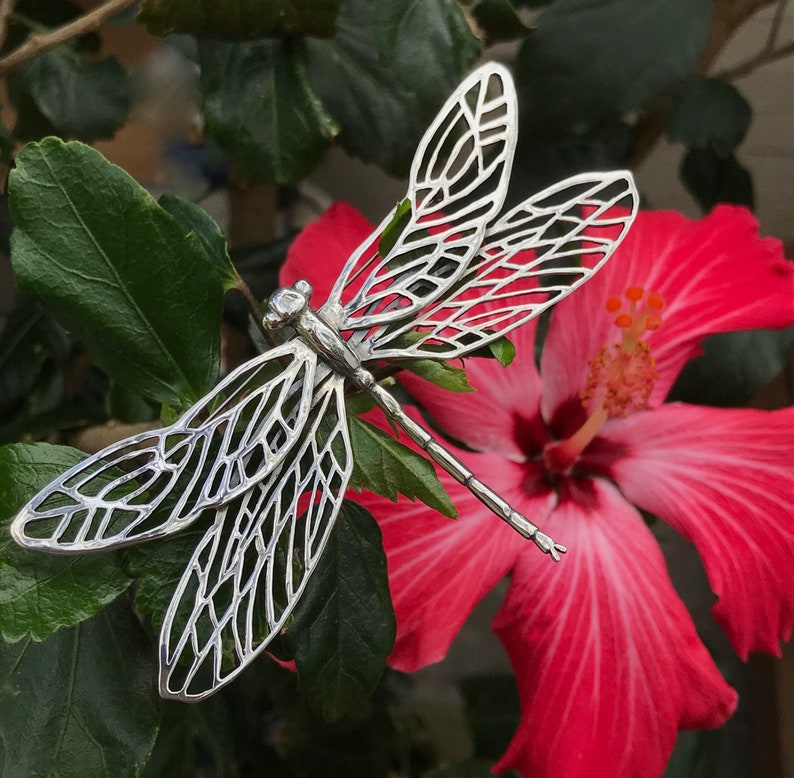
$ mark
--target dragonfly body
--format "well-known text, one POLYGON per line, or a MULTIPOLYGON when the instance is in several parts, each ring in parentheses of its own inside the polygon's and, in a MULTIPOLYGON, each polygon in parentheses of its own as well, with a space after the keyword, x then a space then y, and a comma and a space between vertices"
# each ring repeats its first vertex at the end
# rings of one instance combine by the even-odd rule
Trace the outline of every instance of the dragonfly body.
POLYGON ((290 325, 333 370, 347 378, 360 389, 368 393, 389 418, 406 432, 410 438, 426 452, 430 458, 466 487, 497 516, 526 538, 533 540, 539 549, 557 561, 567 549, 553 540, 491 489, 423 427, 405 414, 401 406, 388 391, 378 384, 373 374, 366 369, 356 353, 335 330, 313 311, 309 304, 312 291, 311 284, 301 279, 292 288, 284 287, 275 291, 268 302, 268 310, 263 319, 264 326, 276 330, 290 325))
POLYGON ((450 359, 468 356, 537 316, 585 282, 605 263, 632 223, 638 199, 630 173, 624 171, 581 174, 562 181, 502 213, 516 141, 516 99, 509 72, 489 63, 462 81, 423 136, 412 165, 407 196, 350 257, 325 303, 315 311, 310 304, 312 288, 305 280, 277 290, 268 301, 264 326, 289 333, 284 342, 234 370, 172 425, 117 442, 64 472, 21 509, 10 528, 15 541, 28 548, 58 553, 96 552, 162 538, 194 525, 203 530, 163 618, 160 640, 160 693, 185 702, 203 699, 234 679, 286 625, 323 552, 340 509, 354 464, 345 408, 345 384, 363 390, 436 463, 469 488, 490 510, 556 560, 564 550, 475 476, 429 432, 407 415, 367 368, 370 362, 397 359, 450 359))

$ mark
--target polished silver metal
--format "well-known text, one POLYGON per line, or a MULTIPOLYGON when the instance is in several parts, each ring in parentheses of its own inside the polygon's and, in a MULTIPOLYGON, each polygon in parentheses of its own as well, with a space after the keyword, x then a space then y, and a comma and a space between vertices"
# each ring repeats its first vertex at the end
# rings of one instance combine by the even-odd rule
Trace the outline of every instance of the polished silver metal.
POLYGON ((82 553, 120 547, 169 535, 198 522, 208 522, 164 616, 160 644, 160 693, 187 702, 203 699, 236 677, 286 624, 325 547, 345 493, 353 463, 345 415, 344 386, 351 384, 366 392, 415 443, 499 517, 557 561, 564 549, 480 480, 423 427, 412 420, 365 366, 369 360, 462 357, 505 335, 571 293, 601 267, 628 230, 636 212, 638 196, 628 171, 577 175, 533 196, 501 217, 516 139, 515 93, 507 70, 490 63, 468 77, 448 100, 420 142, 412 167, 407 196, 409 215, 388 251, 378 251, 382 233, 395 224, 396 208, 348 260, 326 304, 316 312, 310 307, 311 287, 305 280, 276 291, 268 302, 263 325, 287 333, 286 341, 235 370, 173 425, 121 441, 74 466, 34 497, 15 518, 10 532, 21 546, 58 553, 82 553))

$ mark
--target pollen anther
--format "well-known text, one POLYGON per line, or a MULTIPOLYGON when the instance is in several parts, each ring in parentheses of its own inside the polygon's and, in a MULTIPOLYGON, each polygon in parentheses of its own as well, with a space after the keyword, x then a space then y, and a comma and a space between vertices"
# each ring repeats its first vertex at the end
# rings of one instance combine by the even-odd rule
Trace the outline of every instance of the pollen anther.
POLYGON ((617 343, 610 346, 605 346, 591 362, 587 385, 580 394, 584 406, 589 409, 602 408, 608 418, 619 418, 627 416, 632 412, 646 408, 656 379, 658 375, 650 349, 646 343, 640 341, 632 352, 628 353, 617 343))
POLYGON ((622 313, 616 316, 614 321, 617 326, 623 329, 631 327, 634 321, 632 316, 626 313, 622 313))
POLYGON ((609 297, 606 303, 607 310, 615 315, 614 324, 622 330, 623 348, 629 354, 636 346, 643 332, 658 330, 662 323, 662 318, 658 312, 664 307, 664 301, 660 294, 651 292, 646 295, 644 288, 636 285, 627 287, 625 291, 625 296, 630 302, 628 309, 624 308, 618 297, 609 297), (639 304, 644 298, 646 303, 644 307, 639 304))

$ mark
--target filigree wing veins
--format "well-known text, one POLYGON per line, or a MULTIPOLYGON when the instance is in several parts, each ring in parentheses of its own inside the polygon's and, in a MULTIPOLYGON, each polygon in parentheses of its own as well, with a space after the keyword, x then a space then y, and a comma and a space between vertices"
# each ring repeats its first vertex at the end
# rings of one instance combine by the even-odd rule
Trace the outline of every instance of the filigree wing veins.
POLYGON ((581 285, 604 264, 625 235, 637 209, 637 195, 629 172, 578 175, 535 195, 501 217, 516 141, 516 97, 508 71, 490 63, 469 76, 450 96, 420 142, 412 166, 407 197, 349 258, 327 302, 316 313, 309 305, 311 286, 303 280, 274 292, 262 324, 294 333, 286 342, 235 370, 172 426, 115 443, 62 475, 25 505, 12 524, 12 535, 22 546, 58 553, 79 553, 116 548, 172 534, 210 512, 212 522, 195 549, 165 614, 160 639, 160 693, 186 702, 205 698, 237 676, 285 625, 318 562, 342 502, 353 462, 343 409, 346 382, 365 392, 434 461, 473 492, 492 512, 556 560, 565 550, 481 481, 426 430, 411 419, 365 367, 368 359, 464 356, 528 321, 581 285), (399 221, 395 236, 383 241, 399 221))

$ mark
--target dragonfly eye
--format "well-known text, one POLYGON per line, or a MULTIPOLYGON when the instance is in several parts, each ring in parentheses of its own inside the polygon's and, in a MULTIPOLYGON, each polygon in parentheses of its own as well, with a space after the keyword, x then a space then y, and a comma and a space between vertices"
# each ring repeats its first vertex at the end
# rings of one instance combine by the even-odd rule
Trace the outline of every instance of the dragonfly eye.
MULTIPOLYGON (((263 322, 266 327, 273 330, 280 328, 296 319, 308 306, 308 295, 301 289, 297 288, 300 281, 294 288, 284 287, 277 289, 268 300, 268 309, 263 318, 263 322)), ((307 281, 303 283, 312 290, 307 281)))
POLYGON ((313 289, 311 285, 308 281, 304 279, 299 279, 293 286, 294 290, 300 293, 305 297, 307 302, 309 301, 313 293, 313 289))

